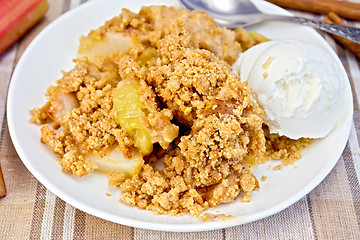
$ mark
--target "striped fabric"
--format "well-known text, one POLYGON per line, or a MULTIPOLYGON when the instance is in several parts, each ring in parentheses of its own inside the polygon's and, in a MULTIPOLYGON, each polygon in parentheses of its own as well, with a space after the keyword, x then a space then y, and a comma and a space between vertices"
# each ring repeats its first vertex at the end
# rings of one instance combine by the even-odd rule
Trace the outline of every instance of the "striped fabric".
MULTIPOLYGON (((8 87, 13 70, 19 58, 30 41, 50 22, 63 13, 81 4, 87 0, 50 0, 50 8, 45 19, 20 41, 0 56, 0 163, 2 167, 8 190, 8 196, 0 200, 0 239, 145 239, 272 239, 360 239, 360 103, 360 60, 337 44, 328 35, 321 33, 338 54, 348 74, 351 83, 354 100, 354 118, 349 140, 339 161, 332 171, 321 184, 310 193, 295 204, 279 213, 265 219, 244 225, 221 230, 193 233, 174 233, 146 230, 128 227, 106 221, 78 210, 61 200, 49 191, 30 174, 17 155, 10 138, 6 120, 6 99, 8 87)), ((315 18, 320 18, 311 14, 296 12, 297 15, 315 18)), ((360 22, 350 24, 360 27, 360 22)))

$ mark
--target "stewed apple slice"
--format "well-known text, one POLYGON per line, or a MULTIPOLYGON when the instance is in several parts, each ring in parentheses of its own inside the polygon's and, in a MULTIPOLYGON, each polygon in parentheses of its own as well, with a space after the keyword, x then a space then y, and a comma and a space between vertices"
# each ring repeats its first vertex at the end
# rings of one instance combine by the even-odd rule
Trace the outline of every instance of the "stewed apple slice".
POLYGON ((106 153, 98 154, 91 154, 87 155, 87 159, 97 164, 97 170, 101 172, 120 172, 125 173, 126 176, 130 177, 139 173, 142 167, 143 163, 143 159, 141 155, 137 149, 133 149, 132 154, 132 158, 125 158, 122 152, 118 148, 114 148, 106 153))

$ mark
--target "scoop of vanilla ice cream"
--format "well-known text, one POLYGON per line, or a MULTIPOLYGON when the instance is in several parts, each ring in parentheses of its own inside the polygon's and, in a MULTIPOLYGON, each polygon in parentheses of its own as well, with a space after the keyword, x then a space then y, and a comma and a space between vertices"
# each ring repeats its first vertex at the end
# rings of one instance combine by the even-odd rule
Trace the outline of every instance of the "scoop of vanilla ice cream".
POLYGON ((265 122, 269 127, 271 133, 277 133, 293 139, 297 139, 302 137, 311 138, 321 138, 326 136, 334 127, 339 117, 342 108, 344 95, 343 86, 343 76, 333 57, 324 49, 311 43, 295 40, 281 40, 265 42, 255 46, 240 55, 238 59, 233 66, 233 71, 244 81, 248 81, 254 97, 263 108, 265 113, 265 122))

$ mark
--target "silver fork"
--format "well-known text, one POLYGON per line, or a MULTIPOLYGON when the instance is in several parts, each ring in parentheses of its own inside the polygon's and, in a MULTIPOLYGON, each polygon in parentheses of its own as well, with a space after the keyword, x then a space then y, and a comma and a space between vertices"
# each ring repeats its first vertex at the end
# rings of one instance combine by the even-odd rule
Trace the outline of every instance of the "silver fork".
POLYGON ((256 7, 251 1, 247 0, 180 0, 187 9, 194 10, 196 9, 204 11, 216 19, 219 25, 231 28, 252 25, 260 22, 269 20, 288 21, 306 25, 322 30, 329 33, 334 34, 360 44, 360 28, 335 24, 327 23, 317 20, 300 17, 292 16, 275 15, 263 13, 259 10, 256 7))

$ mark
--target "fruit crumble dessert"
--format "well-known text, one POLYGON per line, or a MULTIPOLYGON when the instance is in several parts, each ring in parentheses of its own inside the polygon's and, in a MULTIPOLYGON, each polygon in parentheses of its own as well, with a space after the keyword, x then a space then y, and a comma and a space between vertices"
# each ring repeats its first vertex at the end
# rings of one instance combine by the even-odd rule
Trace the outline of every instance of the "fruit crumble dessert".
POLYGON ((31 122, 41 124, 41 142, 48 145, 54 152, 64 172, 80 177, 95 170, 108 173, 109 185, 119 188, 122 194, 121 202, 158 213, 175 215, 185 213, 197 216, 208 208, 233 201, 237 198, 244 202, 250 201, 250 193, 259 187, 259 182, 251 172, 253 167, 266 161, 271 157, 283 160, 285 165, 299 158, 301 150, 310 144, 310 139, 291 140, 269 132, 263 122, 263 111, 253 98, 247 82, 242 82, 232 71, 231 67, 240 53, 268 39, 258 33, 250 33, 241 28, 234 30, 218 27, 213 19, 203 12, 160 6, 143 7, 138 14, 123 8, 120 15, 108 21, 102 26, 81 37, 78 58, 74 59, 75 66, 46 91, 47 103, 42 107, 31 110, 31 122))

